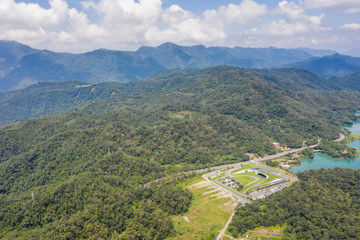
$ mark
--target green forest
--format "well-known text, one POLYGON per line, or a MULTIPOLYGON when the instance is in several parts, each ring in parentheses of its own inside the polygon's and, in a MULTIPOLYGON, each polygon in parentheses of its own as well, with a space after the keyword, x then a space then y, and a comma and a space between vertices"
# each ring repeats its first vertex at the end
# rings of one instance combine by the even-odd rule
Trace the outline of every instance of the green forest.
MULTIPOLYGON (((15 95, 2 94, 2 101, 18 110, 6 113, 2 120, 8 124, 0 129, 0 239, 11 239, 164 239, 175 234, 171 216, 186 213, 192 198, 191 192, 176 186, 187 177, 176 174, 189 170, 248 160, 247 152, 260 156, 278 152, 271 142, 275 141, 292 148, 301 147, 304 141, 311 141, 318 138, 328 141, 338 138, 340 131, 339 125, 350 122, 356 117, 349 113, 357 110, 360 94, 355 92, 316 90, 304 83, 301 88, 290 87, 286 89, 280 84, 289 71, 289 78, 299 79, 302 73, 289 70, 275 74, 271 73, 272 82, 265 79, 266 75, 245 69, 224 66, 201 70, 191 69, 160 72, 144 80, 126 84, 105 83, 101 85, 87 86, 78 82, 73 82, 66 85, 39 84, 32 87, 31 93, 22 92, 20 101, 15 95), (145 183, 163 177, 177 176, 172 180, 156 182, 145 187, 145 183), (47 90, 42 101, 31 97, 45 87, 47 90), (22 112, 24 102, 30 106, 28 112, 22 112), (56 101, 65 103, 57 109, 56 101), (18 122, 13 122, 34 117, 39 118, 18 122)), ((233 233, 242 232, 233 222, 233 233)))
POLYGON ((285 236, 281 239, 360 239, 360 212, 359 208, 360 200, 360 170, 334 168, 336 169, 331 169, 311 170, 298 174, 299 180, 291 186, 279 192, 264 199, 256 201, 243 207, 238 208, 236 213, 228 230, 235 237, 259 226, 268 227, 277 225, 286 226, 284 232, 285 236))

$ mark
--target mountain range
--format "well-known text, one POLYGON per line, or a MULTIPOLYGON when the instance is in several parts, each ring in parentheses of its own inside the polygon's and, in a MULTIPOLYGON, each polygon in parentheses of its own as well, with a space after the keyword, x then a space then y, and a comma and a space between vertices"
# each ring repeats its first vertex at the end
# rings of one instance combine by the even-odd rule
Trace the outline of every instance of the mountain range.
MULTIPOLYGON (((142 79, 157 71, 176 68, 197 68, 201 69, 213 66, 224 65, 236 66, 246 68, 272 68, 285 66, 304 68, 326 77, 330 74, 326 69, 319 72, 316 67, 310 68, 315 64, 327 67, 320 61, 327 61, 322 59, 324 54, 332 54, 333 51, 324 50, 304 49, 257 48, 225 47, 206 47, 201 45, 191 46, 181 46, 171 43, 165 43, 157 47, 141 47, 136 51, 120 51, 101 49, 79 54, 65 53, 58 53, 46 50, 35 49, 17 42, 5 41, 0 41, 0 91, 4 91, 20 89, 38 82, 61 81, 78 80, 91 83, 110 82, 130 82, 142 79), (313 64, 314 59, 318 61, 313 64)), ((348 57, 349 61, 337 68, 333 75, 342 76, 337 73, 352 73, 360 70, 357 64, 358 59, 348 57)), ((338 59, 333 59, 331 66, 337 66, 338 59)), ((339 58, 344 56, 335 55, 339 58)))

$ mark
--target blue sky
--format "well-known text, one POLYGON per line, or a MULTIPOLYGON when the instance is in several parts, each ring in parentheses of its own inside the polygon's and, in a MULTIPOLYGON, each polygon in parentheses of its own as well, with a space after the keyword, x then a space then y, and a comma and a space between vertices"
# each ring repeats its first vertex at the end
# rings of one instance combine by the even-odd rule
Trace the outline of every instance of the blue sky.
POLYGON ((182 45, 202 44, 206 46, 278 47, 291 48, 305 47, 319 49, 332 49, 341 52, 347 52, 360 47, 360 0, 354 0, 254 0, 191 0, 36 0, 0 0, 0 39, 18 41, 40 49, 46 48, 55 51, 82 52, 100 48, 104 48, 124 50, 134 50, 143 45, 154 46, 170 41, 182 45))

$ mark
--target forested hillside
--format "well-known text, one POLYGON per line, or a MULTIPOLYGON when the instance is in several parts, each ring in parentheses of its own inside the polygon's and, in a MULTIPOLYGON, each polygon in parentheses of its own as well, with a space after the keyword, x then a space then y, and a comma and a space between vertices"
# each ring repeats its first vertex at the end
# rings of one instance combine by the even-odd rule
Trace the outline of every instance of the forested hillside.
MULTIPOLYGON (((125 84, 87 86, 75 81, 66 86, 41 84, 32 87, 35 93, 37 87, 50 89, 44 93, 44 99, 51 99, 51 92, 69 99, 77 96, 85 102, 69 112, 13 124, 0 129, 0 238, 46 239, 63 238, 67 239, 84 238, 164 239, 175 231, 169 216, 186 212, 191 200, 191 194, 166 181, 149 187, 142 186, 146 182, 181 171, 226 163, 248 160, 246 153, 254 153, 260 156, 276 152, 272 142, 277 141, 290 147, 300 147, 305 140, 320 138, 330 140, 339 137, 339 124, 350 121, 353 116, 346 112, 356 110, 359 97, 358 93, 315 91, 310 88, 287 90, 272 81, 266 81, 250 70, 224 66, 200 70, 193 69, 161 72, 144 81, 125 84)), ((29 102, 41 107, 41 101, 35 99, 29 102)), ((63 103, 71 105, 71 100, 63 103)))
POLYGON ((238 209, 229 228, 229 232, 236 236, 240 233, 244 233, 249 230, 259 226, 268 227, 278 225, 285 226, 285 237, 282 239, 360 239, 360 233, 359 209, 360 199, 360 170, 334 168, 336 169, 331 169, 311 170, 298 174, 300 181, 285 189, 278 193, 238 209))
POLYGON ((329 79, 329 83, 333 86, 337 86, 337 90, 340 89, 344 89, 351 90, 360 91, 360 71, 344 76, 346 77, 340 78, 342 77, 333 77, 329 79))
MULTIPOLYGON (((342 87, 347 81, 332 83, 305 70, 293 69, 259 70, 247 70, 229 67, 217 67, 202 70, 192 69, 182 69, 167 70, 155 73, 143 80, 130 83, 110 83, 90 84, 77 81, 38 83, 22 90, 0 93, 0 122, 19 121, 65 111, 80 104, 90 105, 96 109, 95 105, 102 105, 100 110, 104 112, 122 106, 141 107, 158 107, 169 103, 180 102, 193 102, 192 96, 201 94, 201 92, 194 93, 191 88, 195 82, 203 81, 218 76, 220 72, 229 71, 233 74, 237 73, 237 77, 244 77, 249 76, 259 82, 266 82, 268 87, 280 89, 295 100, 313 106, 318 111, 347 110, 356 108, 359 95, 356 91, 338 91, 346 88, 342 87), (185 91, 189 93, 180 92, 185 91)), ((236 87, 233 83, 229 82, 229 86, 236 87)), ((207 97, 209 102, 213 96, 207 97)), ((94 109, 88 108, 88 110, 94 112, 94 109)), ((221 90, 226 96, 227 93, 221 90)))

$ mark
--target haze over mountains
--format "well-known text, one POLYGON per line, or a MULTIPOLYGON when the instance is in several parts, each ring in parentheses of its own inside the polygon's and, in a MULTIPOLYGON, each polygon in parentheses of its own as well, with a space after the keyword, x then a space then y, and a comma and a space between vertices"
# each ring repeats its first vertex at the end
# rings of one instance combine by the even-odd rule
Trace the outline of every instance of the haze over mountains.
POLYGON ((360 58, 348 56, 337 54, 333 54, 333 55, 321 57, 316 57, 308 59, 304 61, 287 65, 288 67, 305 69, 321 76, 328 78, 335 76, 342 77, 360 71, 360 58))
POLYGON ((136 51, 117 51, 101 49, 81 54, 57 53, 46 50, 38 50, 16 42, 0 41, 0 91, 4 91, 20 89, 37 82, 78 80, 93 83, 114 81, 119 82, 129 82, 142 79, 156 71, 175 68, 203 68, 220 65, 227 65, 248 68, 272 68, 284 66, 296 67, 310 70, 325 77, 332 77, 331 73, 337 76, 360 71, 359 58, 346 57, 337 54, 332 57, 318 57, 334 52, 326 50, 300 49, 256 48, 246 48, 236 47, 232 48, 222 47, 207 47, 200 45, 185 47, 170 43, 165 43, 157 47, 141 47, 136 51), (337 66, 335 70, 329 71, 326 67, 329 63, 330 67, 337 66), (321 66, 320 70, 315 66, 321 66), (348 59, 343 62, 342 58, 348 59), (337 63, 342 60, 342 64, 337 63))

